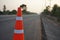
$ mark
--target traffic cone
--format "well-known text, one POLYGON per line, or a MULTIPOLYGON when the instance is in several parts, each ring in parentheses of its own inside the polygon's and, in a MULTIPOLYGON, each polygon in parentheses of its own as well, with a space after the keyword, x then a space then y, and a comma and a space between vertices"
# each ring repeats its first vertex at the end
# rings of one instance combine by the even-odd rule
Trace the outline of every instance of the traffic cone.
POLYGON ((21 8, 19 6, 17 13, 16 19, 16 23, 14 29, 14 33, 13 40, 24 40, 24 33, 23 24, 22 13, 21 8))

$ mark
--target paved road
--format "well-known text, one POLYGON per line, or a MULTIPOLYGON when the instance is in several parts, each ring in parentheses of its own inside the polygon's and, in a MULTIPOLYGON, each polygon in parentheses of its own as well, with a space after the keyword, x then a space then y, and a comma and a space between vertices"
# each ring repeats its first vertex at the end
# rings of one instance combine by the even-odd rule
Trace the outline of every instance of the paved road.
MULTIPOLYGON (((41 36, 40 31, 41 33, 40 29, 41 25, 40 27, 40 16, 38 15, 24 15, 23 18, 24 28, 25 32, 24 30, 25 38, 25 40, 40 40, 40 34, 41 36)), ((13 29, 15 22, 15 17, 17 16, 13 15, 12 16, 10 15, 5 15, 7 16, 1 15, 0 18, 0 40, 12 40, 13 36, 13 30, 15 29, 13 29)))

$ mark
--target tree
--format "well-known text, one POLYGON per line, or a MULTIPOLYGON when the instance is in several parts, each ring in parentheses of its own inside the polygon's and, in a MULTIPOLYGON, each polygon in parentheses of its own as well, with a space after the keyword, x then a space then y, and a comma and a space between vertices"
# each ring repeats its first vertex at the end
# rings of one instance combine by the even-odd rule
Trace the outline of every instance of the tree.
POLYGON ((58 20, 56 21, 60 21, 60 7, 55 4, 52 10, 52 16, 58 17, 57 18, 58 20))
POLYGON ((25 14, 29 14, 27 11, 27 6, 24 4, 20 5, 20 6, 22 9, 22 13, 25 14))
POLYGON ((5 13, 6 11, 6 5, 3 5, 3 14, 7 14, 5 13))
POLYGON ((18 12, 16 10, 12 10, 11 12, 12 14, 16 14, 18 12))
POLYGON ((5 13, 6 9, 6 5, 3 5, 3 10, 5 13))
POLYGON ((52 13, 49 11, 50 6, 47 6, 45 10, 44 9, 44 14, 50 15, 48 14, 52 13))
POLYGON ((57 7, 58 8, 57 4, 55 4, 51 12, 52 12, 51 16, 52 14, 54 16, 56 12, 57 7))
POLYGON ((0 11, 0 15, 2 15, 2 11, 0 11))
POLYGON ((55 15, 58 19, 57 21, 60 22, 60 7, 58 7, 55 12, 56 12, 55 15))
POLYGON ((60 17, 60 7, 59 7, 55 4, 51 12, 52 12, 52 15, 56 17, 60 17))
POLYGON ((20 5, 20 6, 23 10, 21 11, 27 11, 27 6, 24 4, 20 5))
POLYGON ((54 15, 57 17, 60 17, 60 8, 59 6, 56 10, 54 15))
POLYGON ((10 13, 10 11, 8 10, 5 12, 8 16, 10 13))

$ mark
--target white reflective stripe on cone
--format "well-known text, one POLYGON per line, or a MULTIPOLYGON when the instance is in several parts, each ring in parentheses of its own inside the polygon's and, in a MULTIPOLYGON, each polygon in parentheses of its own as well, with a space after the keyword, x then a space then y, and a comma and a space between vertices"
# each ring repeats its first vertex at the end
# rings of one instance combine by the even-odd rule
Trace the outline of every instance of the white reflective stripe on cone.
POLYGON ((24 30, 14 30, 14 34, 15 33, 19 34, 24 33, 24 30))
POLYGON ((21 17, 16 17, 16 20, 23 20, 23 18, 21 17))

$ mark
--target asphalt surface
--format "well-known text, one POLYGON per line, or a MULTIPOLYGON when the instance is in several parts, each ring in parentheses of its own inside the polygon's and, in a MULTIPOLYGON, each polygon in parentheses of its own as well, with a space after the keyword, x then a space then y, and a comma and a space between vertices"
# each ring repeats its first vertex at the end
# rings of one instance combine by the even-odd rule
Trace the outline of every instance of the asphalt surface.
MULTIPOLYGON (((25 40, 40 40, 40 35, 41 37, 40 31, 41 33, 40 26, 41 28, 40 21, 40 16, 38 15, 23 15, 24 30, 25 40)), ((14 28, 13 28, 15 24, 15 20, 16 22, 15 17, 17 16, 13 15, 0 15, 0 40, 12 40, 13 38, 13 34, 14 28)))

